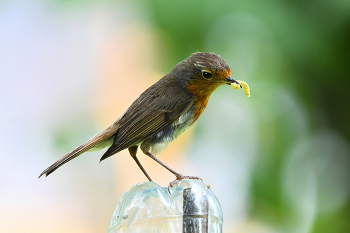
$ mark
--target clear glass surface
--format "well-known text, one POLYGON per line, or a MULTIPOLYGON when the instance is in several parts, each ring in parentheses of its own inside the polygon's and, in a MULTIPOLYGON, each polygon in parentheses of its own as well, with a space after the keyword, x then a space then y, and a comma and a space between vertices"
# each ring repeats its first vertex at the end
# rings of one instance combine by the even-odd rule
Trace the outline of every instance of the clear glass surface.
MULTIPOLYGON (((134 185, 129 191, 124 193, 119 200, 111 218, 107 233, 135 233, 139 232, 146 233, 150 232, 155 233, 161 232, 164 233, 183 232, 183 191, 188 188, 191 188, 192 199, 195 205, 203 205, 203 200, 207 208, 208 218, 208 231, 213 233, 222 232, 223 215, 219 201, 213 193, 202 181, 185 179, 173 186, 169 192, 167 187, 161 187, 157 184, 153 182, 145 182, 134 185)), ((193 215, 197 218, 202 216, 202 212, 197 215, 193 215)))

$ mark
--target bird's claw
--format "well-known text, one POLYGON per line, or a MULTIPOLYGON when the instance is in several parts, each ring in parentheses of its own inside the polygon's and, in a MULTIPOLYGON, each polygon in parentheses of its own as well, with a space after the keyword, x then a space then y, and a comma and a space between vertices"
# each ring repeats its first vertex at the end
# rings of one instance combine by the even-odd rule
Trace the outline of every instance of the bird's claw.
POLYGON ((200 177, 192 176, 180 176, 182 177, 177 177, 174 181, 170 182, 169 186, 172 187, 181 180, 186 179, 194 179, 203 181, 202 180, 200 177))
POLYGON ((203 181, 200 177, 192 176, 184 176, 180 175, 182 176, 177 176, 177 178, 173 181, 169 183, 168 189, 169 193, 171 193, 170 190, 171 186, 172 187, 180 181, 184 179, 194 179, 203 181))

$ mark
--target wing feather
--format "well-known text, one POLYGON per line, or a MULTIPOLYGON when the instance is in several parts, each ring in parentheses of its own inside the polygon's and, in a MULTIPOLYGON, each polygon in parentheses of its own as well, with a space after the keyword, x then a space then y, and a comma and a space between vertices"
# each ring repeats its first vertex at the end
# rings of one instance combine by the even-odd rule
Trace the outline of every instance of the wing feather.
POLYGON ((159 94, 153 95, 146 92, 145 91, 144 96, 141 95, 134 108, 131 107, 129 112, 127 111, 117 133, 113 144, 105 153, 101 158, 101 161, 120 151, 143 142, 145 140, 154 134, 161 131, 173 123, 186 111, 193 105, 194 101, 193 96, 185 92, 181 92, 174 97, 174 96, 170 99, 165 98, 169 92, 173 91, 171 87, 159 94))

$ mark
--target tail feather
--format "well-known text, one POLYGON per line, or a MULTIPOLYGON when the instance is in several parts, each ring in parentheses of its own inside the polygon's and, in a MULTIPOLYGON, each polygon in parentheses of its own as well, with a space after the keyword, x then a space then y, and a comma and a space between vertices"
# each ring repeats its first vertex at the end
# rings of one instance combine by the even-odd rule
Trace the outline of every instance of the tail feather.
POLYGON ((119 118, 115 123, 106 129, 106 130, 90 139, 85 143, 76 148, 64 156, 49 167, 42 172, 38 178, 39 178, 44 175, 48 176, 50 174, 63 165, 69 161, 75 158, 81 154, 87 151, 88 151, 99 144, 102 143, 112 137, 117 131, 119 127, 119 118))

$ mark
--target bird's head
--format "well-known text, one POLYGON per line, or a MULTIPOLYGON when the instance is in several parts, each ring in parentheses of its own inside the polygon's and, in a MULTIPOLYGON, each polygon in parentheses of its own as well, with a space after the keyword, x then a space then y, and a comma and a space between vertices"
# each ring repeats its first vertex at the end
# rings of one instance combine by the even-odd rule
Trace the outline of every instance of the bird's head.
POLYGON ((231 83, 235 83, 240 84, 231 77, 231 71, 230 67, 220 56, 213 53, 205 53, 197 52, 188 58, 179 63, 173 70, 174 74, 179 82, 193 94, 198 95, 208 96, 220 86, 226 84, 230 85, 231 83))

